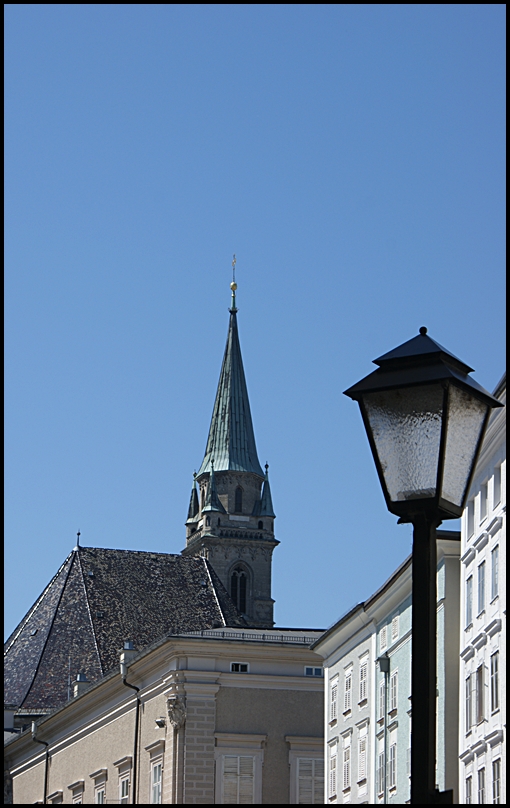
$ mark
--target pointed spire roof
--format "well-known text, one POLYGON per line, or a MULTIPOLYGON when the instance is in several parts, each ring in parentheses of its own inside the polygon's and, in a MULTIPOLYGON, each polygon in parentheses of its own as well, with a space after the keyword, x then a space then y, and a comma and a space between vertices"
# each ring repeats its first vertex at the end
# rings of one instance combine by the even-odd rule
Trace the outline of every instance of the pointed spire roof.
POLYGON ((226 513, 225 509, 219 499, 217 492, 215 478, 214 462, 211 460, 211 469, 209 483, 206 497, 202 513, 214 511, 215 512, 226 513))
POLYGON ((199 504, 197 491, 196 486, 196 474, 194 477, 193 484, 188 512, 187 521, 186 523, 194 523, 198 521, 199 504))
POLYGON ((262 477, 264 475, 258 459, 248 396, 240 348, 237 323, 237 308, 230 308, 230 320, 227 340, 205 454, 198 476, 211 471, 211 461, 214 457, 215 471, 239 471, 252 472, 262 477))
POLYGON ((271 493, 268 475, 268 464, 266 463, 265 468, 266 472, 263 485, 260 499, 255 504, 252 516, 264 516, 275 517, 276 515, 273 509, 271 493))

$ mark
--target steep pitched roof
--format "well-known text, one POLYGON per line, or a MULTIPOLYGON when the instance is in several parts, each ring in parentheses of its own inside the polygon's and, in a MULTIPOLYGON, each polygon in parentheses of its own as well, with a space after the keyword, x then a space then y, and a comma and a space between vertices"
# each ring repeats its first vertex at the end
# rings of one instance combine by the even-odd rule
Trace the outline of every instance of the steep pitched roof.
POLYGON ((225 471, 229 470, 253 472, 263 477, 264 475, 258 459, 248 396, 241 354, 235 309, 231 309, 228 335, 212 417, 204 459, 198 473, 200 475, 211 470, 211 460, 216 471, 225 471))
POLYGON ((79 547, 70 554, 47 587, 5 644, 4 701, 24 709, 37 710, 54 709, 67 701, 68 693, 69 658, 73 681, 79 671, 84 672, 90 682, 95 682, 118 665, 118 651, 126 640, 132 640, 137 650, 142 650, 164 635, 227 626, 246 627, 245 622, 213 569, 205 559, 171 554, 79 547))

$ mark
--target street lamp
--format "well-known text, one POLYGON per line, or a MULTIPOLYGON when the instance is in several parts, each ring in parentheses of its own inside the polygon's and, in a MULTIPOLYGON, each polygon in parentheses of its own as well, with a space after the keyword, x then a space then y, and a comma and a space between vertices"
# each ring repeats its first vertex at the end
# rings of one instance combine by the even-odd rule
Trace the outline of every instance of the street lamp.
POLYGON ((428 336, 427 329, 422 327, 419 335, 375 360, 378 369, 347 390, 344 394, 358 401, 388 509, 399 518, 399 522, 413 523, 412 588, 412 683, 411 804, 423 804, 454 801, 452 793, 439 794, 435 788, 436 722, 436 529, 444 519, 460 518, 464 507, 491 409, 503 405, 467 375, 473 370, 428 336))

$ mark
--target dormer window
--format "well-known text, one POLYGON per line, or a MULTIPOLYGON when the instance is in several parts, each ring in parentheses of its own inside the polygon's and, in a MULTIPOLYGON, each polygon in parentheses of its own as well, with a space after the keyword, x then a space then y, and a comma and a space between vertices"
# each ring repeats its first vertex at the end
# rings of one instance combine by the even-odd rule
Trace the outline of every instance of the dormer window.
POLYGON ((242 512, 242 506, 243 492, 242 487, 238 486, 235 491, 235 497, 234 510, 237 514, 242 512))

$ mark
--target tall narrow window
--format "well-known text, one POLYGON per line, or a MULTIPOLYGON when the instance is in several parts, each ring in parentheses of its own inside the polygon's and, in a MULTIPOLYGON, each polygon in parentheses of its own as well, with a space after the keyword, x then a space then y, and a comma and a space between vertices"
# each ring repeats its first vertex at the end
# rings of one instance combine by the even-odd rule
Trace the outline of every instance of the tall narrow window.
POLYGON ((162 762, 152 764, 151 775, 151 804, 161 804, 162 788, 162 762))
POLYGON ((337 792, 337 745, 335 744, 330 747, 330 754, 329 777, 329 796, 334 797, 337 792))
POLYGON ((499 546, 495 546, 491 553, 491 601, 498 596, 499 592, 499 546))
POLYGON ((365 779, 367 775, 366 772, 366 761, 367 741, 366 736, 359 739, 358 767, 358 780, 365 779))
POLYGON ((349 671, 345 677, 344 702, 344 712, 348 712, 352 706, 351 702, 352 698, 352 671, 349 671))
POLYGON ((125 777, 120 780, 119 784, 119 788, 120 804, 129 804, 129 778, 125 777))
POLYGON ((379 681, 379 703, 378 720, 383 719, 385 714, 385 699, 386 687, 385 680, 384 678, 379 681))
POLYGON ((359 692, 359 702, 366 700, 367 696, 367 686, 368 666, 368 662, 364 662, 360 667, 359 692))
POLYGON ((383 626, 380 630, 380 651, 384 650, 387 646, 387 626, 383 626))
POLYGON ((223 758, 223 804, 254 804, 254 779, 255 757, 246 755, 225 755, 223 758))
POLYGON ((240 612, 246 613, 247 597, 247 576, 245 571, 240 567, 236 567, 232 573, 231 578, 231 597, 240 612))
POLYGON ((470 732, 472 725, 472 716, 473 712, 472 707, 472 678, 470 674, 465 681, 465 719, 466 733, 470 732))
POLYGON ((398 638, 399 634, 399 615, 395 615, 392 620, 391 625, 391 643, 395 642, 398 638))
POLYGON ((470 626, 472 624, 473 590, 473 578, 471 575, 466 582, 466 626, 470 626))
POLYGON ((492 800, 493 804, 501 804, 501 789, 500 785, 501 775, 501 763, 500 758, 492 763, 492 800))
POLYGON ((467 508, 467 534, 469 539, 474 533, 474 500, 472 499, 468 501, 467 508))
POLYGON ((476 722, 481 723, 484 719, 484 667, 482 663, 478 668, 476 672, 476 722))
POLYGON ((243 489, 239 486, 238 486, 235 491, 235 504, 234 509, 236 513, 241 513, 242 511, 243 489))
POLYGON ((330 721, 334 721, 337 720, 337 712, 338 690, 338 681, 332 685, 331 689, 330 712, 330 721))
POLYGON ((378 755, 377 766, 377 793, 381 795, 384 791, 384 752, 380 752, 378 755))
POLYGON ((350 760, 350 745, 344 748, 343 753, 343 790, 350 788, 351 781, 350 760))
POLYGON ((500 503, 501 499, 501 466, 497 466, 494 470, 493 487, 493 505, 494 507, 500 503))
POLYGON ((487 514, 488 498, 488 484, 484 483, 481 487, 480 496, 480 521, 482 521, 486 518, 487 514))
POLYGON ((467 777, 465 783, 465 804, 472 804, 472 777, 467 777))
POLYGON ((491 667, 491 713, 499 709, 499 650, 490 657, 491 667))
POLYGON ((478 567, 478 614, 480 614, 484 611, 485 607, 485 573, 486 565, 484 560, 478 567))
POLYGON ((388 788, 396 788, 396 743, 390 745, 389 754, 388 777, 388 788))
POLYGON ((397 710, 398 698, 398 672, 396 671, 390 676, 390 711, 397 710))
POLYGON ((478 771, 478 804, 485 804, 485 768, 483 768, 478 771))
POLYGON ((205 500, 206 492, 205 487, 202 487, 201 492, 201 509, 203 509, 205 504, 205 500))

